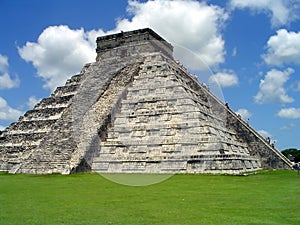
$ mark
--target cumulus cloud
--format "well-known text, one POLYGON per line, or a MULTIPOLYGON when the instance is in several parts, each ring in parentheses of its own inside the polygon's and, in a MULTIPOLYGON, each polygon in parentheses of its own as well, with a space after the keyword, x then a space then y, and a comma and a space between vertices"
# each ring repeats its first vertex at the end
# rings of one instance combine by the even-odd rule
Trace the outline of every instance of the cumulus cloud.
POLYGON ((60 25, 62 26, 50 26, 43 31, 38 38, 37 42, 27 42, 24 47, 19 47, 18 50, 21 57, 27 62, 31 62, 36 69, 39 76, 45 80, 45 87, 53 90, 56 86, 63 85, 67 78, 79 72, 85 63, 94 61, 96 56, 95 51, 95 37, 104 33, 101 30, 97 31, 93 30, 86 33, 83 29, 73 30, 66 26, 60 25))
POLYGON ((277 34, 270 37, 267 43, 267 53, 263 55, 262 56, 262 57, 267 64, 272 65, 280 66, 284 64, 300 64, 299 57, 300 59, 300 32, 289 32, 285 29, 281 29, 276 32, 277 34))
POLYGON ((8 71, 9 66, 8 59, 6 56, 0 54, 0 90, 3 89, 10 89, 19 86, 20 81, 19 81, 18 77, 12 79, 9 74, 8 71))
POLYGON ((78 73, 85 63, 94 61, 95 57, 96 37, 103 35, 121 31, 125 31, 148 27, 152 28, 167 40, 174 44, 176 57, 187 66, 191 66, 194 69, 203 69, 203 67, 216 66, 224 61, 225 50, 224 41, 220 32, 224 23, 227 19, 228 15, 221 7, 199 2, 194 0, 188 1, 174 0, 155 0, 146 2, 130 1, 129 0, 127 10, 132 19, 125 18, 117 20, 115 28, 106 32, 102 30, 97 30, 85 31, 81 29, 74 30, 62 25, 58 26, 51 26, 47 28, 41 33, 36 42, 27 42, 25 45, 18 48, 20 56, 28 62, 31 62, 36 69, 38 76, 45 80, 45 88, 53 89, 57 86, 63 84, 69 76, 78 73), (187 56, 180 51, 176 46, 182 46, 194 53, 187 56), (188 64, 193 61, 193 57, 199 59, 196 64, 188 64))
POLYGON ((39 99, 34 96, 30 96, 27 102, 27 106, 31 109, 35 107, 34 106, 42 99, 39 99))
POLYGON ((212 83, 216 83, 220 85, 222 87, 229 87, 238 85, 238 78, 236 74, 232 71, 228 71, 230 70, 227 71, 219 72, 211 76, 210 75, 209 82, 212 83))
POLYGON ((236 113, 241 116, 242 119, 246 121, 252 116, 251 112, 250 112, 246 109, 242 108, 238 110, 237 111, 236 113))
POLYGON ((1 76, 0 77, 0 89, 10 89, 16 87, 18 87, 20 83, 20 81, 17 76, 15 79, 13 79, 8 75, 10 74, 5 73, 1 76))
POLYGON ((5 127, 0 125, 0 131, 4 130, 5 128, 5 127))
POLYGON ((299 119, 300 117, 300 108, 283 108, 285 109, 281 109, 277 114, 277 116, 282 117, 280 118, 295 119, 299 119))
POLYGON ((17 120, 23 113, 20 111, 9 106, 5 99, 1 97, 0 98, 0 120, 7 121, 17 120))
POLYGON ((265 138, 269 137, 270 138, 273 136, 267 131, 263 130, 259 130, 258 133, 265 138))
POLYGON ((284 85, 289 79, 290 74, 294 73, 294 69, 289 68, 284 71, 273 69, 267 72, 267 73, 264 79, 260 81, 259 89, 258 94, 254 96, 255 102, 260 104, 267 103, 280 103, 278 104, 290 103, 294 101, 293 97, 288 96, 284 87, 284 85))
POLYGON ((248 8, 253 11, 251 12, 262 13, 260 12, 265 13, 271 18, 271 23, 273 27, 276 27, 281 25, 285 25, 299 18, 299 7, 300 1, 298 0, 244 0, 231 0, 229 5, 233 8, 239 8, 241 9, 248 8))
POLYGON ((8 63, 8 58, 5 56, 1 54, 0 55, 0 72, 6 72, 8 68, 9 64, 8 63))
POLYGON ((175 55, 177 50, 179 50, 177 56, 185 65, 193 67, 193 69, 203 69, 203 64, 199 63, 198 68, 194 65, 187 65, 190 61, 191 57, 183 57, 180 46, 183 46, 191 51, 206 64, 209 66, 215 66, 224 61, 225 50, 224 49, 224 41, 220 32, 224 22, 228 19, 228 14, 220 7, 203 3, 196 1, 186 1, 176 0, 174 1, 158 0, 143 2, 129 1, 127 11, 133 15, 131 20, 123 19, 118 21, 115 31, 120 30, 131 30, 139 28, 149 27, 153 29, 173 44, 175 45, 175 55))

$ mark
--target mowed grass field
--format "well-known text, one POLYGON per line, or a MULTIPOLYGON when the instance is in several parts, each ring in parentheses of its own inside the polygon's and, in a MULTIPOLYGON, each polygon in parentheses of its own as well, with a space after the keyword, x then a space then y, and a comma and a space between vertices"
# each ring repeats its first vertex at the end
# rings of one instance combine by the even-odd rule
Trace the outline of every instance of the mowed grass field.
POLYGON ((16 175, 0 174, 0 225, 7 225, 52 225, 68 224, 72 225, 121 224, 137 225, 146 224, 162 224, 173 225, 178 224, 233 225, 258 224, 256 225, 271 224, 277 225, 291 224, 300 225, 300 176, 294 171, 264 171, 253 175, 245 176, 205 175, 176 175, 158 184, 147 186, 125 186, 110 181, 95 173, 68 175, 16 175))

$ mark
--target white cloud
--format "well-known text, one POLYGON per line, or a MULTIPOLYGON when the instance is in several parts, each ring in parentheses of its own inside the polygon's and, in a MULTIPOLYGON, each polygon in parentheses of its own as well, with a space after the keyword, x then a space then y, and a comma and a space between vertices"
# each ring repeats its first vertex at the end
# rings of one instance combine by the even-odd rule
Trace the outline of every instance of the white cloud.
POLYGON ((231 0, 229 5, 233 8, 242 8, 240 9, 248 8, 254 12, 260 13, 261 12, 265 13, 271 17, 271 23, 273 27, 274 27, 287 24, 294 20, 298 19, 299 17, 299 5, 300 1, 298 0, 231 0))
POLYGON ((236 112, 236 113, 241 116, 242 119, 246 121, 253 115, 246 109, 242 108, 240 109, 236 112))
POLYGON ((284 64, 300 64, 299 57, 300 59, 300 32, 288 32, 288 31, 284 29, 279 29, 281 30, 278 30, 276 35, 270 37, 267 43, 267 53, 263 55, 262 56, 264 60, 267 64, 272 65, 280 66, 284 64))
POLYGON ((208 6, 206 3, 195 1, 184 1, 178 0, 172 1, 168 0, 155 0, 142 3, 135 1, 129 1, 128 12, 133 15, 131 20, 123 19, 118 21, 115 31, 124 30, 132 30, 140 28, 150 27, 168 41, 175 45, 175 56, 186 65, 191 67, 194 69, 203 69, 203 63, 198 61, 199 63, 198 68, 193 64, 188 65, 191 60, 191 56, 187 57, 183 55, 180 46, 182 46, 190 50, 208 66, 214 66, 223 62, 225 53, 224 44, 220 31, 223 24, 228 18, 228 14, 220 7, 212 5, 208 6))
MULTIPOLYGON (((67 78, 79 72, 84 64, 95 60, 96 37, 106 34, 110 34, 121 30, 125 31, 148 27, 152 28, 166 39, 176 45, 181 46, 190 50, 195 54, 192 56, 201 60, 197 60, 199 69, 204 67, 202 60, 206 66, 216 66, 224 61, 225 50, 224 41, 220 32, 224 22, 228 19, 228 14, 220 7, 196 1, 166 0, 156 0, 146 2, 129 1, 127 10, 132 15, 130 20, 125 18, 117 21, 115 28, 107 32, 100 30, 85 31, 82 29, 73 30, 66 26, 50 26, 43 31, 36 42, 28 42, 23 46, 19 47, 19 53, 22 58, 28 62, 31 62, 36 69, 38 76, 45 80, 45 87, 53 90, 56 86, 63 85, 67 78)), ((180 50, 177 57, 187 66, 191 60, 191 53, 188 57, 180 55, 180 50)))
POLYGON ((237 48, 235 46, 232 51, 232 56, 236 56, 237 54, 237 48))
POLYGON ((281 117, 282 118, 292 119, 296 119, 300 118, 300 108, 283 108, 285 109, 281 109, 277 114, 277 116, 281 117))
POLYGON ((0 98, 0 120, 9 121, 17 120, 23 113, 20 111, 16 109, 14 109, 7 104, 6 100, 1 97, 0 98))
POLYGON ((211 76, 210 75, 209 82, 213 83, 217 83, 218 84, 222 87, 229 87, 238 85, 238 78, 236 74, 235 75, 233 71, 222 71, 224 72, 219 72, 211 76))
POLYGON ((0 72, 7 72, 7 70, 9 66, 8 62, 8 58, 5 56, 1 54, 0 55, 0 72))
POLYGON ((93 30, 85 33, 83 29, 73 30, 66 26, 51 26, 45 29, 40 35, 36 43, 32 42, 27 42, 25 46, 19 48, 19 53, 22 58, 28 62, 31 62, 37 70, 37 74, 45 80, 45 84, 44 87, 52 89, 60 85, 63 85, 67 78, 79 72, 85 63, 94 61, 96 56, 95 50, 96 42, 95 37, 104 33, 101 30, 97 31, 93 30))
POLYGON ((300 91, 300 81, 298 81, 295 86, 295 91, 300 91))
POLYGON ((30 96, 27 102, 27 104, 30 109, 34 108, 34 106, 42 99, 38 99, 34 96, 30 96))
POLYGON ((0 125, 0 131, 2 131, 6 128, 5 127, 0 125))
POLYGON ((257 94, 254 98, 256 102, 261 104, 266 103, 280 103, 278 104, 290 103, 294 101, 293 97, 288 96, 284 87, 284 84, 288 81, 289 77, 290 74, 294 73, 294 69, 289 68, 284 71, 273 69, 267 72, 267 73, 264 79, 260 81, 259 90, 257 94))
POLYGON ((295 128, 296 126, 297 125, 293 123, 289 123, 291 124, 288 124, 284 126, 281 127, 280 130, 291 130, 295 128))
POLYGON ((15 79, 10 79, 12 78, 8 75, 10 74, 5 73, 1 76, 0 77, 0 89, 8 89, 16 87, 18 87, 20 83, 20 81, 17 76, 15 79))
POLYGON ((267 131, 263 130, 259 130, 258 133, 265 138, 269 137, 270 138, 273 136, 267 131))
POLYGON ((15 79, 12 79, 8 73, 8 66, 9 68, 8 58, 5 56, 0 54, 0 90, 3 89, 8 89, 13 88, 19 86, 20 82, 18 78, 17 76, 15 79))

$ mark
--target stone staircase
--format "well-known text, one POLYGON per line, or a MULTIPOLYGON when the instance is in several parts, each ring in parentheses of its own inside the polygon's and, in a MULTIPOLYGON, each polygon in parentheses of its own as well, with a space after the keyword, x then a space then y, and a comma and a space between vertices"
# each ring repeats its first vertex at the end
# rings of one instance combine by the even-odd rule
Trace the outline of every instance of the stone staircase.
MULTIPOLYGON (((37 147, 31 151, 30 155, 26 158, 15 172, 20 173, 59 173, 66 174, 83 171, 89 171, 91 166, 91 160, 96 148, 98 151, 98 131, 110 114, 115 102, 115 100, 123 89, 126 82, 130 82, 131 76, 133 76, 138 68, 138 63, 134 65, 128 65, 124 67, 125 63, 117 63, 114 61, 98 62, 86 65, 81 74, 82 78, 77 89, 71 89, 73 94, 70 98, 70 103, 65 106, 63 113, 60 117, 56 119, 51 131, 45 135, 37 147)), ((44 108, 52 108, 53 104, 62 106, 63 102, 44 99, 37 107, 44 108)), ((65 98, 70 96, 61 87, 53 93, 54 96, 59 95, 65 98)))
POLYGON ((99 151, 99 144, 101 139, 105 139, 107 134, 106 128, 111 124, 111 120, 114 116, 115 110, 119 103, 118 102, 123 95, 126 91, 126 87, 133 79, 138 73, 140 63, 138 61, 137 63, 126 66, 115 73, 113 78, 105 88, 103 93, 99 96, 95 103, 90 106, 86 112, 82 115, 81 120, 76 126, 78 125, 78 147, 76 152, 72 155, 71 164, 73 168, 77 165, 79 161, 85 160, 86 163, 90 166, 92 166, 92 161, 95 155, 97 155, 99 151))
POLYGON ((10 125, 0 136, 0 170, 16 173, 57 173, 66 174, 91 170, 102 173, 224 173, 235 174, 269 168, 290 169, 292 163, 278 151, 270 146, 258 133, 232 111, 184 68, 172 58, 172 46, 150 29, 142 29, 131 32, 126 32, 97 39, 97 61, 84 66, 81 73, 70 78, 63 87, 58 87, 49 97, 42 100, 31 110, 25 113, 17 122, 10 125))
POLYGON ((175 63, 161 54, 157 54, 145 59, 140 71, 140 75, 136 77, 127 91, 127 95, 121 101, 120 108, 108 130, 108 138, 100 143, 99 157, 94 157, 92 169, 99 172, 163 173, 237 173, 256 170, 261 168, 260 162, 254 157, 249 154, 248 144, 237 139, 235 131, 227 128, 222 117, 226 112, 216 114, 211 105, 209 94, 205 92, 203 87, 196 84, 194 80, 175 63))
POLYGON ((57 122, 62 116, 63 113, 70 104, 70 100, 74 95, 80 83, 82 75, 75 75, 66 82, 65 86, 57 88, 51 96, 40 101, 33 109, 28 111, 20 118, 18 122, 11 124, 0 136, 0 170, 15 172, 20 168, 20 164, 31 155, 32 151, 39 146, 42 141, 53 128, 57 122))

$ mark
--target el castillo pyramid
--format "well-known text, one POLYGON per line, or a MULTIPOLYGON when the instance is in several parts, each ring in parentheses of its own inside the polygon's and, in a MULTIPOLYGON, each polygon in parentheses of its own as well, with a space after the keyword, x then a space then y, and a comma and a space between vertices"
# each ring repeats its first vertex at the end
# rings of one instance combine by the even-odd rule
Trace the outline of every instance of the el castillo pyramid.
POLYGON ((268 143, 252 128, 213 94, 199 81, 177 62, 173 58, 173 46, 149 28, 118 33, 97 38, 97 55, 96 62, 85 65, 80 73, 70 78, 63 87, 59 87, 47 98, 42 99, 33 109, 28 111, 0 134, 0 170, 12 173, 46 174, 51 173, 69 174, 84 171, 94 171, 104 173, 219 173, 235 174, 263 169, 290 169, 292 163, 268 143))

